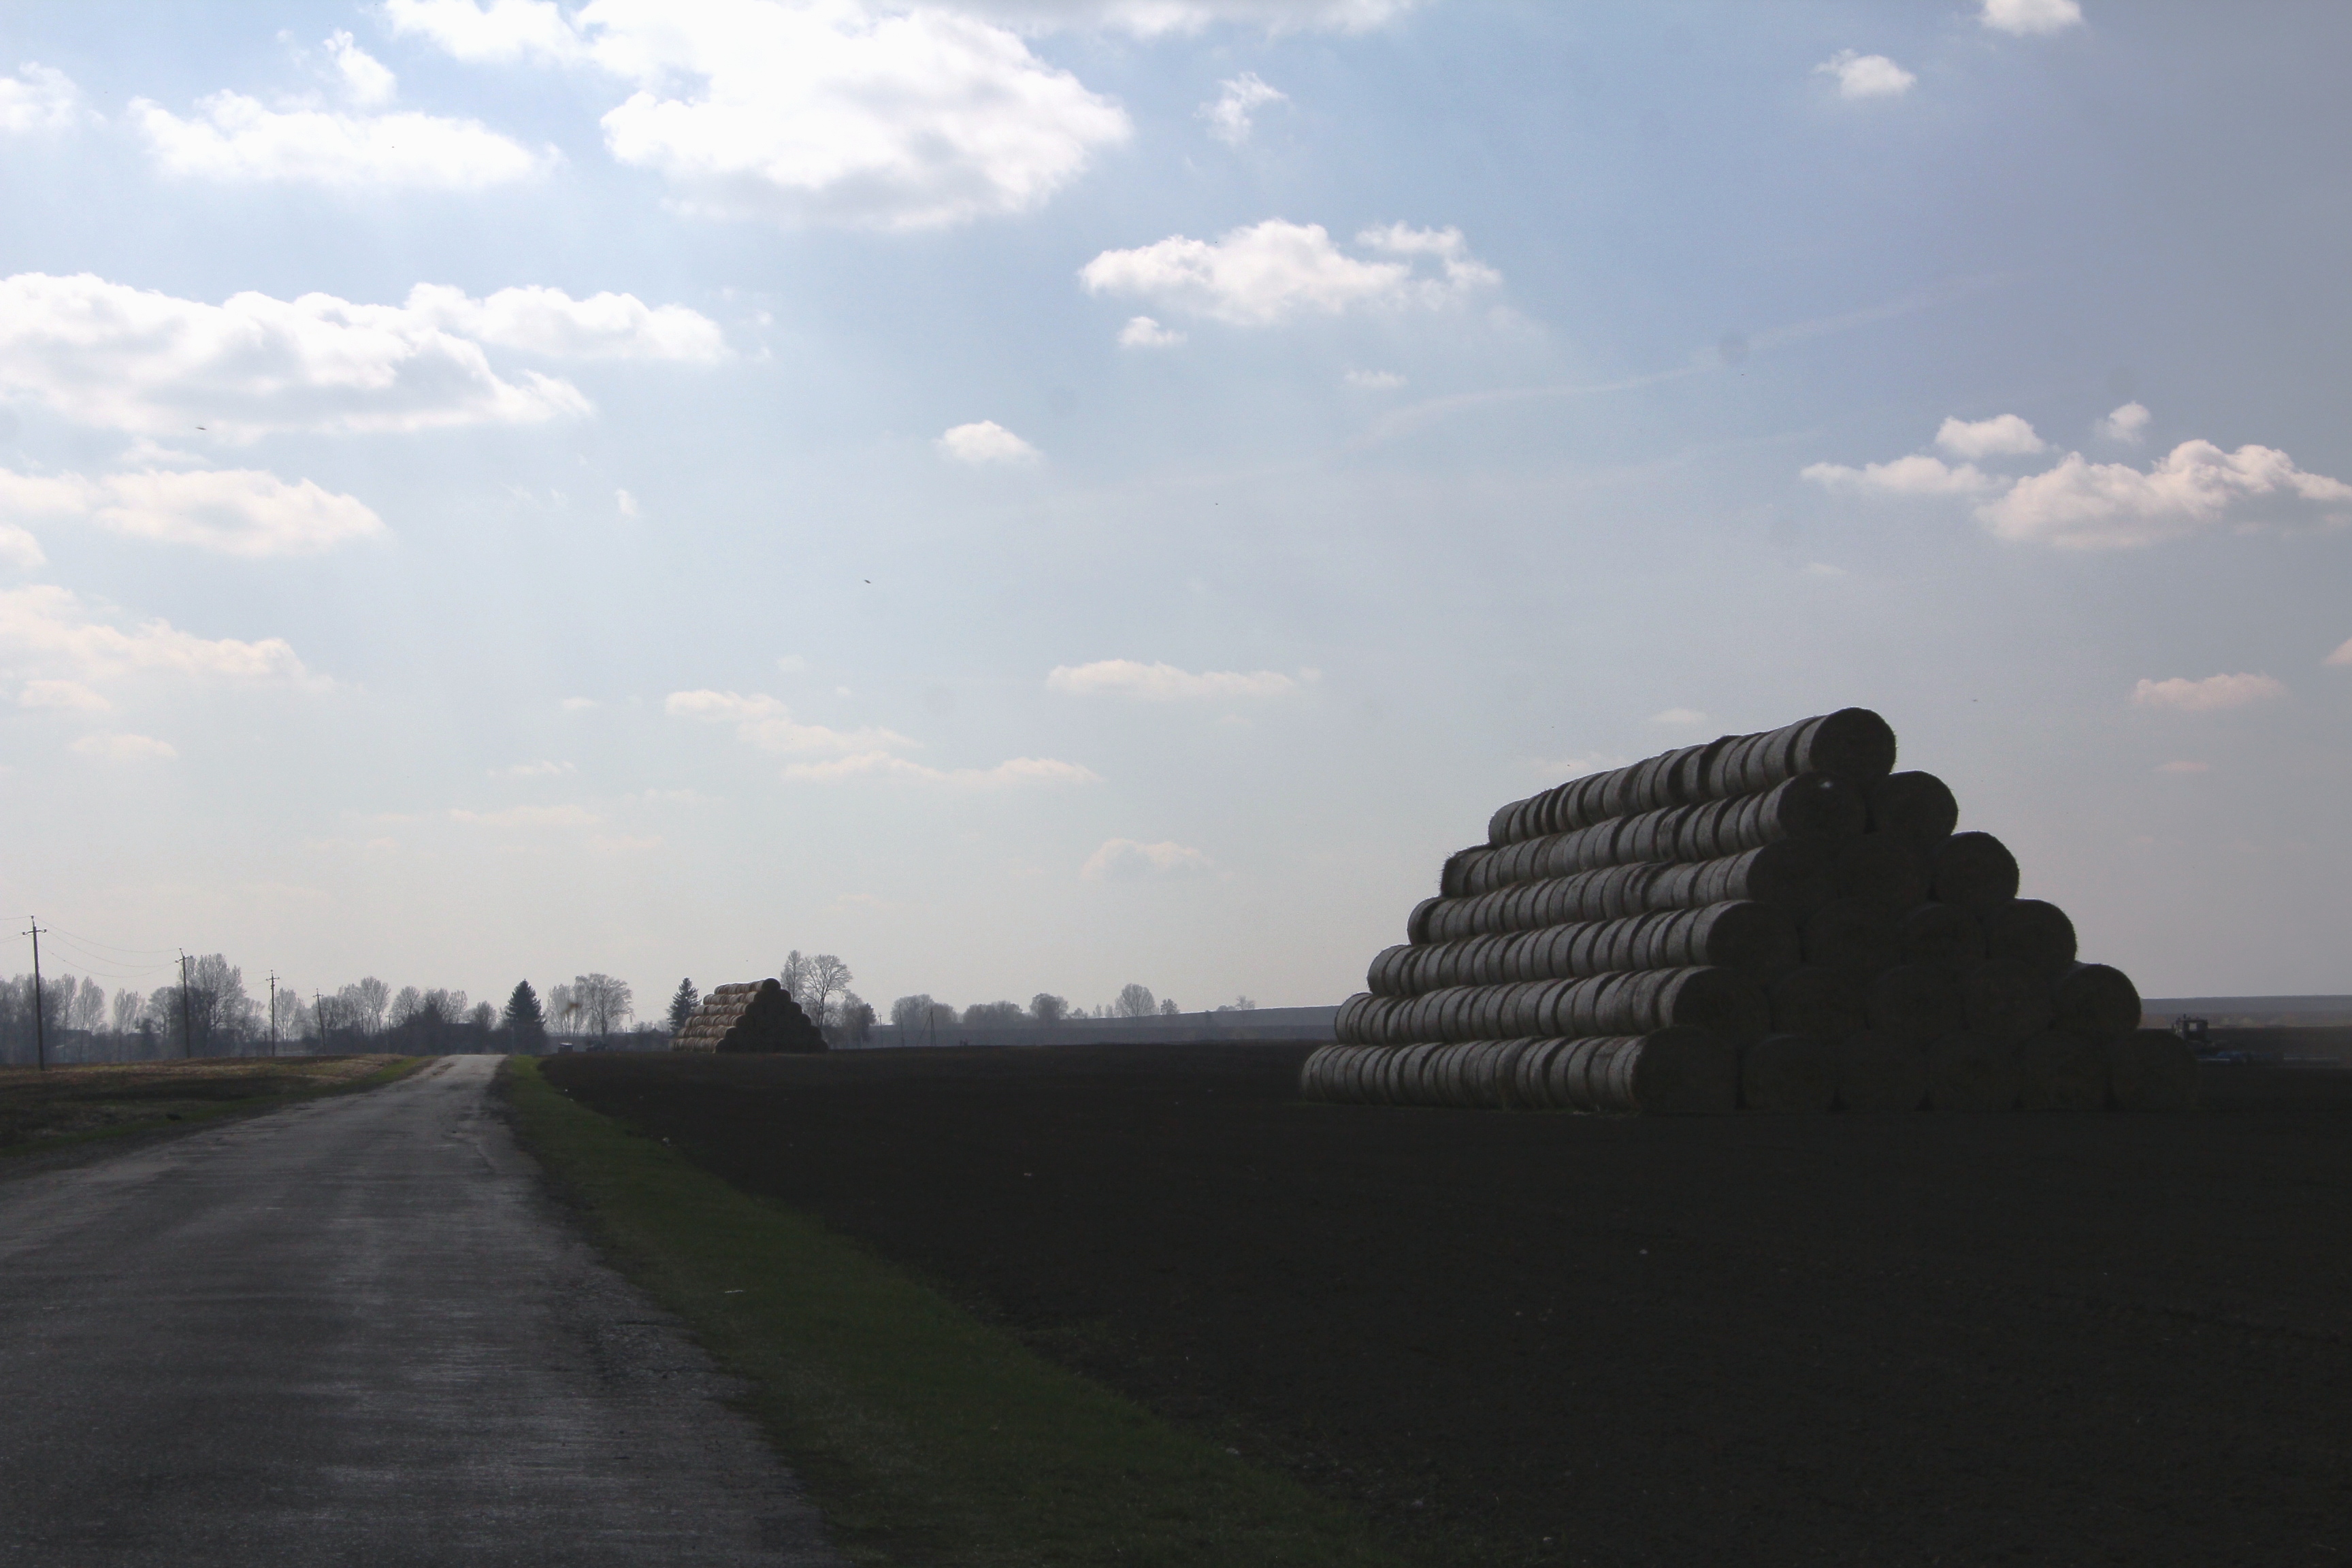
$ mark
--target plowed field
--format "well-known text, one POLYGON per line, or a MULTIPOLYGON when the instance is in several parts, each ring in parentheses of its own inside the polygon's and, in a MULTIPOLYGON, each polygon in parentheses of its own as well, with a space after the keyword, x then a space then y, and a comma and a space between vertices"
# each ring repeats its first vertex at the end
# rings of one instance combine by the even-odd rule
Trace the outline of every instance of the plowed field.
POLYGON ((2174 1115, 1621 1119, 1303 1105, 1294 1092, 1303 1046, 1116 1047, 846 1053, 810 1058, 562 1057, 545 1074, 591 1107, 627 1119, 741 1187, 816 1215, 1055 1357, 1378 1518, 1427 1560, 1467 1563, 2324 1563, 2340 1561, 2352 1507, 2352 1073, 2209 1068, 2205 1111, 2174 1115))

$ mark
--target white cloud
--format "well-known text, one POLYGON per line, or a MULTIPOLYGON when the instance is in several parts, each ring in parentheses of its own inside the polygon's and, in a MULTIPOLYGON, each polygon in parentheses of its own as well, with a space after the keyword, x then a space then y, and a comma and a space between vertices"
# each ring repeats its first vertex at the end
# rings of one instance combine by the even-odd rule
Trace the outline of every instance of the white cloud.
POLYGON ((2352 486, 2332 478, 2303 472, 2284 452, 2248 444, 2231 453, 2201 439, 2183 443, 2145 473, 2124 464, 2093 464, 2073 452, 2049 471, 2019 480, 2005 495, 1979 508, 1978 513, 2000 538, 2074 549, 2125 548, 2150 544, 2189 534, 2221 522, 2248 501, 2290 498, 2315 503, 2352 504, 2352 486))
POLYGON ((107 733, 83 736, 71 742, 70 749, 79 754, 113 762, 136 763, 169 760, 178 757, 177 750, 168 742, 158 739, 130 733, 107 733))
POLYGON ((1247 141, 1253 130, 1253 115, 1257 109, 1275 103, 1288 101, 1287 95, 1265 83, 1253 72, 1244 71, 1240 77, 1221 82, 1222 93, 1217 100, 1202 105, 1196 113, 1209 122, 1209 134, 1229 146, 1238 148, 1247 141))
POLYGON ((549 169, 561 157, 552 147, 535 152, 475 121, 444 118, 415 111, 362 113, 311 108, 275 110, 247 95, 224 90, 198 100, 194 117, 184 119, 148 99, 134 99, 128 111, 163 170, 170 174, 229 182, 281 182, 336 187, 404 187, 470 191, 526 178, 549 169))
POLYGON ((1343 379, 1348 385, 1360 389, 1383 391, 1400 389, 1407 384, 1407 378, 1400 373, 1385 371, 1367 371, 1351 369, 1346 373, 1343 379))
POLYGON ((1979 19, 1983 26, 2018 36, 2051 34, 2082 23, 2083 16, 2079 0, 1983 0, 1979 19))
POLYGON ((187 544, 248 558, 311 554, 387 531, 378 515, 355 498, 329 491, 306 479, 290 484, 266 471, 247 469, 180 471, 155 469, 118 474, 92 480, 77 474, 28 477, 0 468, 0 516, 33 514, 86 521, 109 531, 164 542, 187 544))
POLYGON ((452 820, 467 824, 497 827, 578 828, 597 826, 604 820, 603 816, 577 805, 527 805, 484 812, 452 807, 447 814, 452 820))
POLYGON ((2210 764, 2200 761, 2172 761, 2160 764, 2155 771, 2167 773, 2200 773, 2210 771, 2210 764))
POLYGON ((587 48, 580 34, 551 0, 491 0, 486 8, 475 0, 384 0, 382 14, 395 34, 424 37, 463 62, 477 64, 529 61, 566 65, 586 58, 587 48))
POLYGON ((324 42, 348 100, 362 109, 377 109, 389 104, 396 98, 397 81, 394 72, 356 45, 350 32, 338 30, 324 42))
POLYGON ((1850 100, 1900 96, 1916 83, 1916 76, 1883 55, 1861 55, 1850 48, 1842 50, 1813 68, 1816 73, 1835 77, 1840 96, 1850 100))
POLYGON ((2136 444, 2142 440, 2145 430, 2151 418, 2150 410, 2136 401, 2120 406, 2097 422, 2095 427, 2098 434, 2112 439, 2136 444))
POLYGON ((933 443, 943 458, 972 465, 1034 463, 1043 456, 1030 443, 992 421, 982 421, 951 427, 933 443))
POLYGON ((1999 482, 1968 463, 1950 468, 1938 458, 1924 455, 1912 455, 1885 463, 1870 463, 1860 468, 1818 462, 1801 470, 1801 478, 1831 489, 1857 489, 1901 495, 1922 496, 1977 494, 1998 487, 1999 482))
POLYGON ((553 777, 571 774, 575 771, 573 763, 542 760, 488 770, 488 776, 509 778, 553 777))
POLYGON ((1102 782, 1099 775, 1080 765, 1053 759, 1024 757, 1010 759, 989 769, 936 769, 878 750, 820 763, 787 764, 781 773, 786 782, 831 783, 876 778, 897 778, 955 787, 994 788, 1033 784, 1084 784, 1102 782))
POLYGON ((2034 454, 2047 449, 2047 445, 2026 420, 2011 413, 1969 423, 1947 416, 1937 433, 1935 444, 1962 458, 2034 454))
POLYGON ((773 696, 701 689, 671 693, 665 701, 665 712, 671 717, 704 722, 734 724, 739 740, 770 752, 866 753, 916 747, 917 742, 890 730, 868 727, 847 731, 794 722, 787 707, 773 696))
POLYGON ((19 705, 27 708, 85 711, 109 711, 113 706, 104 696, 79 681, 61 679, 35 679, 27 682, 18 698, 19 705))
POLYGON ((2352 667, 2352 639, 2347 639, 2323 661, 2326 665, 2333 667, 2352 667))
POLYGON ((615 505, 619 515, 626 519, 637 519, 640 515, 639 505, 631 492, 625 489, 617 489, 614 493, 615 505))
POLYGON ((1069 28, 1121 30, 1144 37, 1197 33, 1215 24, 1254 25, 1274 34, 1314 30, 1360 33, 1377 28, 1413 9, 1425 0, 961 0, 960 9, 990 16, 1013 26, 1040 32, 1069 28))
POLYGON ((36 537, 20 526, 0 521, 0 565, 27 571, 43 563, 47 558, 36 537))
POLYGON ((1706 724, 1710 719, 1706 713, 1692 709, 1676 707, 1668 709, 1652 716, 1645 721, 1657 726, 1684 728, 1706 724))
POLYGON ((1050 689, 1078 696, 1112 696, 1154 701, 1284 697, 1298 690, 1300 683, 1289 676, 1268 670, 1253 672, 1220 671, 1190 672, 1165 663, 1146 664, 1128 659, 1108 659, 1074 667, 1057 667, 1049 672, 1045 683, 1050 689))
POLYGON ((1301 314, 1338 315, 1355 309, 1438 308, 1459 303, 1473 292, 1500 283, 1500 274, 1471 257, 1459 229, 1417 229, 1400 224, 1363 230, 1357 244, 1396 259, 1367 260, 1343 254, 1320 225, 1297 225, 1277 218, 1230 231, 1213 243, 1176 236, 1143 247, 1102 252, 1079 271, 1082 284, 1089 293, 1135 295, 1159 305, 1235 325, 1270 326, 1301 314), (1436 262, 1436 276, 1419 270, 1423 258, 1436 262))
POLYGON ((452 286, 420 284, 412 289, 404 307, 409 316, 478 342, 552 357, 714 363, 728 356, 724 335, 717 322, 689 308, 676 304, 650 307, 632 294, 604 292, 576 300, 561 289, 537 286, 507 288, 477 300, 452 286))
POLYGON ((0 132, 14 133, 60 131, 73 127, 86 113, 79 89, 62 71, 27 61, 15 77, 0 77, 0 132))
POLYGON ((1852 575, 1848 570, 1829 563, 1812 562, 1801 569, 1803 574, 1822 579, 1841 579, 1852 575))
POLYGON ((68 590, 47 584, 0 592, 0 657, 19 663, 62 670, 79 679, 102 679, 144 673, 161 673, 197 680, 288 684, 318 689, 330 683, 310 674, 289 644, 276 637, 252 641, 200 638, 157 618, 126 630, 99 617, 68 590))
POLYGON ((2198 681, 2178 677, 2159 681, 2143 679, 2137 683, 2130 700, 2134 705, 2178 711, 2208 711, 2236 708, 2281 700, 2287 694, 2285 685, 2266 674, 2219 674, 2198 681))
POLYGON ((779 671, 789 674, 805 673, 810 668, 809 660, 803 656, 793 654, 780 656, 776 662, 779 671))
POLYGON ((1129 319, 1118 335, 1118 342, 1122 347, 1138 348, 1160 348, 1176 346, 1185 341, 1185 334, 1166 328, 1150 316, 1139 315, 1129 319))
POLYGON ((593 710, 600 706, 596 700, 584 697, 574 696, 562 699, 558 705, 561 710, 568 712, 583 711, 593 710))
POLYGON ((0 390, 33 395, 77 423, 152 435, 176 435, 200 426, 215 436, 244 440, 278 430, 405 431, 470 425, 533 423, 591 413, 589 401, 568 383, 530 372, 512 383, 493 372, 480 345, 404 307, 357 304, 316 292, 288 301, 247 291, 215 306, 81 275, 62 277, 28 273, 0 279, 0 390))
POLYGON ((1139 880, 1196 874, 1212 869, 1212 861, 1202 851, 1169 841, 1150 844, 1125 838, 1111 838, 1100 846, 1081 868, 1080 876, 1087 880, 1139 880))

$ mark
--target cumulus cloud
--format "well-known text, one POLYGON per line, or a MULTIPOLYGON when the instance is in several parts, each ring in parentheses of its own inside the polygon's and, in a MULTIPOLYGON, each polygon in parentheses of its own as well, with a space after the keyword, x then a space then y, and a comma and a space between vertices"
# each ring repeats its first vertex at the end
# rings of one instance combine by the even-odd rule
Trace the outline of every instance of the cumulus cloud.
POLYGON ((1128 659, 1108 659, 1074 667, 1055 667, 1045 679, 1048 689, 1077 696, 1110 696, 1152 701, 1271 698, 1289 695, 1299 689, 1299 680, 1270 669, 1253 672, 1222 671, 1190 672, 1165 663, 1146 664, 1128 659))
MULTIPOLYGON (((1818 462, 1801 470, 1801 478, 1828 488, 1916 497, 1980 496, 1975 513, 1998 537, 2073 550, 2140 547, 2229 523, 2245 530, 2298 509, 2336 508, 2324 514, 2330 522, 2346 521, 2352 484, 2300 469, 2284 452, 2251 444, 2231 453, 2206 440, 2184 442, 2144 471, 2126 464, 2092 463, 2074 451, 2044 471, 2018 478, 1990 475, 1967 461, 1953 467, 1923 453, 1857 468, 1818 462)), ((1947 418, 1937 439, 1950 451, 1988 456, 2015 455, 2047 449, 2027 422, 2011 415, 1971 424, 1947 418)))
POLYGON ((1356 309, 1436 308, 1459 303, 1474 292, 1500 283, 1500 274, 1472 258, 1459 229, 1417 229, 1402 224, 1363 230, 1356 243, 1391 259, 1366 259, 1343 254, 1321 225, 1297 225, 1278 218, 1231 231, 1213 243, 1178 236, 1135 249, 1104 251, 1080 270, 1080 279, 1088 293, 1134 295, 1160 306, 1236 325, 1272 326, 1303 314, 1339 315, 1356 309), (1422 270, 1423 259, 1434 264, 1434 272, 1422 270))
POLYGON ((2136 444, 2142 440, 2146 427, 2151 417, 2150 411, 2144 405, 2135 401, 2119 406, 2096 423, 2096 432, 2108 438, 2136 444))
POLYGON ((1274 34, 1315 30, 1360 33, 1378 28, 1425 2, 1422 0, 962 0, 961 9, 992 16, 1024 30, 1097 29, 1124 31, 1143 37, 1197 33, 1217 24, 1255 26, 1274 34))
POLYGON ((2352 639, 2347 639, 2324 660, 2325 665, 2334 667, 2352 667, 2352 639))
POLYGON ((322 688, 330 683, 310 674, 286 641, 276 637, 252 641, 200 638, 156 618, 125 630, 87 605, 70 591, 51 584, 0 591, 0 658, 15 668, 31 667, 59 671, 67 678, 89 681, 153 673, 204 682, 236 682, 322 688))
POLYGON ((425 38, 459 60, 473 64, 529 62, 567 65, 585 59, 588 49, 580 33, 552 0, 489 0, 486 5, 475 0, 385 0, 381 12, 395 34, 425 38))
POLYGON ((975 466, 1031 464, 1039 460, 1043 455, 1027 441, 992 421, 981 421, 950 427, 933 442, 936 448, 946 458, 975 466))
POLYGON ((583 806, 573 805, 523 805, 488 812, 452 807, 447 815, 453 820, 466 824, 497 827, 551 828, 582 828, 602 824, 604 817, 583 806))
POLYGON ((1139 315, 1129 319, 1118 334, 1118 342, 1123 347, 1149 349, 1172 347, 1184 342, 1184 333, 1168 329, 1150 316, 1139 315))
POLYGON ((1202 851, 1170 841, 1148 843, 1124 838, 1111 838, 1099 847, 1081 868, 1080 876, 1088 880, 1145 880, 1201 873, 1212 869, 1212 860, 1202 851))
POLYGON ((108 733, 83 736, 71 742, 70 749, 76 753, 110 762, 138 763, 170 760, 178 757, 176 748, 163 740, 131 733, 108 733))
POLYGON ((88 522, 108 531, 163 542, 181 543, 250 558, 312 554, 388 531, 376 513, 353 497, 331 492, 306 479, 291 484, 264 470, 145 470, 89 479, 76 473, 28 477, 0 468, 0 517, 35 515, 88 522))
POLYGON ((1351 369, 1346 373, 1343 379, 1348 385, 1360 389, 1383 391, 1399 389, 1406 384, 1407 378, 1402 374, 1385 371, 1367 371, 1351 369))
POLYGON ((392 102, 397 95, 396 75, 355 43, 349 31, 337 30, 324 43, 346 98, 356 106, 365 109, 381 108, 392 102))
POLYGON ((78 86, 60 70, 27 61, 14 77, 0 76, 0 133, 24 133, 68 130, 87 114, 78 86))
POLYGON ((1801 470, 1801 478, 1829 489, 1849 489, 1906 496, 1935 496, 1977 494, 1997 488, 2000 482, 1967 463, 1952 467, 1931 456, 1912 455, 1885 463, 1869 463, 1860 468, 1827 463, 1814 463, 1801 470))
POLYGON ((1842 50, 1813 68, 1816 73, 1834 77, 1840 96, 1850 100, 1901 96, 1917 81, 1916 76, 1883 55, 1862 55, 1851 48, 1842 50))
POLYGON ((19 525, 0 521, 0 565, 23 570, 38 566, 47 560, 36 536, 19 525))
POLYGON ((652 307, 628 293, 604 292, 576 300, 561 289, 538 286, 510 287, 477 300, 453 286, 419 284, 411 289, 404 309, 410 316, 477 342, 557 358, 713 363, 727 356, 725 338, 717 322, 688 307, 674 304, 652 307))
POLYGON ((1208 121, 1210 135, 1232 147, 1239 148, 1251 137, 1255 110, 1271 104, 1289 101, 1286 95, 1264 81, 1253 72, 1244 72, 1240 77, 1221 82, 1222 93, 1216 100, 1202 105, 1197 115, 1208 121))
POLYGON ((2011 413, 1969 423, 1948 416, 1937 433, 1936 445, 1962 458, 2037 454, 2047 449, 2047 443, 2039 437, 2029 422, 2011 413))
POLYGON ((918 742, 887 729, 866 727, 847 731, 794 722, 786 705, 768 694, 702 689, 670 693, 665 702, 665 712, 671 717, 703 722, 732 724, 740 740, 766 751, 780 752, 872 752, 915 747, 918 742))
POLYGON ((110 710, 113 704, 102 695, 81 682, 65 679, 35 679, 27 682, 18 697, 19 705, 26 708, 99 712, 110 710))
POLYGON ((786 764, 781 774, 786 782, 833 783, 866 779, 897 778, 925 784, 973 788, 996 788, 1036 784, 1083 784, 1101 782, 1100 776, 1081 765, 1053 759, 1024 757, 1010 759, 991 768, 936 769, 886 752, 872 752, 819 763, 786 764))
POLYGON ((2209 441, 2185 441, 2145 472, 2124 464, 2095 464, 2072 452, 2054 468, 2019 480, 2007 493, 1978 510, 2000 537, 2074 549, 2123 548, 2150 544, 2193 533, 2244 513, 2248 502, 2293 499, 2320 504, 2352 504, 2352 484, 2300 470, 2284 452, 2251 444, 2228 453, 2209 441))
POLYGON ((2048 35, 2083 23, 2083 16, 2079 0, 1983 0, 1979 19, 1982 26, 2017 36, 2048 35))
POLYGON ((36 395, 75 422, 144 434, 179 433, 199 425, 216 436, 244 439, 279 430, 399 431, 490 423, 532 423, 590 412, 589 401, 569 384, 530 372, 510 383, 493 372, 481 347, 401 307, 362 305, 318 293, 285 301, 250 291, 213 305, 83 276, 21 274, 0 280, 0 389, 36 395))
POLYGON ((614 500, 617 512, 622 518, 634 520, 640 516, 640 506, 632 492, 624 488, 614 490, 614 500))
POLYGON ((2286 696, 2285 685, 2267 674, 2221 674, 2197 680, 2179 677, 2163 680, 2141 679, 2137 683, 2130 700, 2135 706, 2185 712, 2211 711, 2249 706, 2277 700, 2286 696))
MULTIPOLYGON (((312 107, 274 109, 245 94, 222 90, 199 100, 187 119, 145 98, 132 100, 128 114, 162 171, 173 175, 226 182, 290 183, 332 187, 401 187, 470 191, 528 178, 551 167, 561 157, 551 146, 534 151, 474 120, 446 118, 415 111, 363 112, 312 107)), ((367 74, 355 60, 380 71, 386 99, 392 74, 355 47, 341 61, 346 80, 367 74)))

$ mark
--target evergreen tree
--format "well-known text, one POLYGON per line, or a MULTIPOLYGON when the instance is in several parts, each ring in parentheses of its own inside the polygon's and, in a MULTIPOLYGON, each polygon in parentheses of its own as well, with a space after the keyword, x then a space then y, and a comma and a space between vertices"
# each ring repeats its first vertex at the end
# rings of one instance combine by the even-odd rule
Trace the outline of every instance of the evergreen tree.
POLYGON ((698 1006, 699 996, 690 979, 682 979, 669 1005, 667 1018, 670 1034, 674 1037, 681 1031, 698 1006))
POLYGON ((540 1002, 529 981, 518 983, 501 1016, 501 1026, 511 1035, 515 1050, 528 1054, 541 1054, 544 1050, 546 1040, 545 1024, 540 1002))

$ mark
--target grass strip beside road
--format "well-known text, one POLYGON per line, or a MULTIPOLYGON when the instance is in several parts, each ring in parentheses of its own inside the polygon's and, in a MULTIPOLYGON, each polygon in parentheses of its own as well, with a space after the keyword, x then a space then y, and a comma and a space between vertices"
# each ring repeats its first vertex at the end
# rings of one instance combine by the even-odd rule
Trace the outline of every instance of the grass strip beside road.
POLYGON ((260 1113, 304 1100, 379 1087, 414 1071, 429 1058, 381 1056, 324 1058, 219 1058, 156 1062, 60 1066, 43 1071, 20 1068, 0 1068, 0 1159, 144 1133, 187 1131, 226 1118, 260 1113))
POLYGON ((526 1058, 514 1058, 503 1079, 526 1145, 579 1205, 615 1262, 691 1327, 720 1363, 752 1384, 749 1405, 824 1513, 836 1544, 859 1563, 985 1568, 1018 1564, 1250 1568, 1396 1568, 1361 1520, 1284 1477, 1256 1468, 1210 1443, 1173 1429, 1129 1400, 1056 1366, 809 1217, 743 1193, 658 1142, 571 1100, 526 1058))

